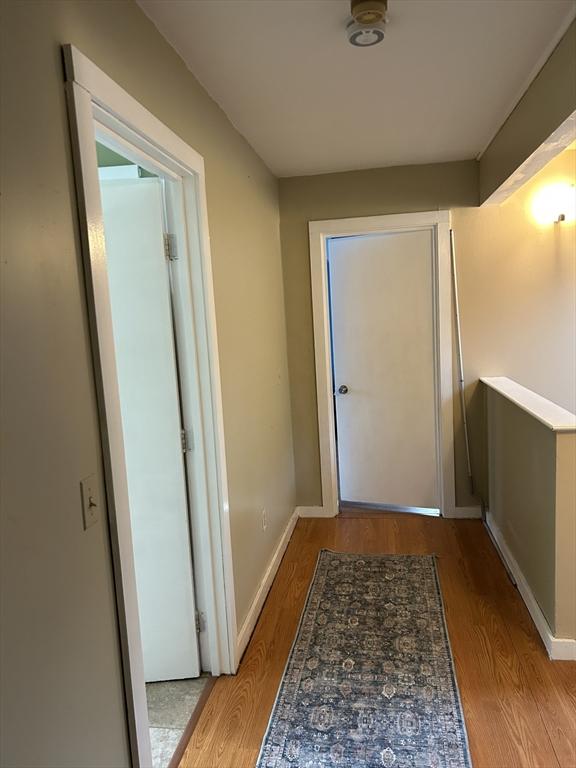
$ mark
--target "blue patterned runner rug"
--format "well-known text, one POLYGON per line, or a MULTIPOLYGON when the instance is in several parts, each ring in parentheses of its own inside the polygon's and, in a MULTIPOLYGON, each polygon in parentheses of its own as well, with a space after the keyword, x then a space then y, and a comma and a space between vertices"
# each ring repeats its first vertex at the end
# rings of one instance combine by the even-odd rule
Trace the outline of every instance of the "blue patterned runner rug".
POLYGON ((258 759, 257 768, 471 768, 471 764, 464 721, 447 633, 435 558, 431 556, 381 555, 353 555, 322 550, 258 759))

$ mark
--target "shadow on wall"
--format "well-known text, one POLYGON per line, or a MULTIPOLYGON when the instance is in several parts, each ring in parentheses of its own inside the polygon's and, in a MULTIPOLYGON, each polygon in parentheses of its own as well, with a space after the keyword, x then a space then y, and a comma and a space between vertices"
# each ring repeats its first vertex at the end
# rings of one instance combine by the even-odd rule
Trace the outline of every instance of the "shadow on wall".
POLYGON ((467 387, 467 413, 469 428, 473 435, 470 446, 472 471, 474 480, 474 493, 483 502, 484 506, 488 505, 489 496, 488 477, 488 463, 487 422, 487 408, 485 387, 477 380, 475 383, 467 387))

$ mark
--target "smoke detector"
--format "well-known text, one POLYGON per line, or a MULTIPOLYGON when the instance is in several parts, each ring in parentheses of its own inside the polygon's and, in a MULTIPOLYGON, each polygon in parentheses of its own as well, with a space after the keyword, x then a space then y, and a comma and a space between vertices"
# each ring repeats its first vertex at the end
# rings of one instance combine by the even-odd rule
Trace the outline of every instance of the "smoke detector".
POLYGON ((349 43, 358 47, 368 47, 380 43, 384 38, 387 7, 387 0, 351 0, 351 10, 352 18, 346 26, 349 43))

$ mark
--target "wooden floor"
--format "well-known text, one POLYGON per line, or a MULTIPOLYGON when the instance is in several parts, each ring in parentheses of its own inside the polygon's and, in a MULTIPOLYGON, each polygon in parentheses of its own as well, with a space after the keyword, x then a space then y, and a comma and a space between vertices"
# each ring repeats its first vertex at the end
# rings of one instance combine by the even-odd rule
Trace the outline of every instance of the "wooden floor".
POLYGON ((181 760, 181 768, 250 768, 254 766, 301 612, 320 547, 346 552, 437 554, 448 625, 474 768, 576 768, 576 662, 550 662, 520 596, 509 580, 480 520, 450 520, 409 515, 349 512, 331 519, 303 519, 299 520, 237 675, 218 678, 181 760))

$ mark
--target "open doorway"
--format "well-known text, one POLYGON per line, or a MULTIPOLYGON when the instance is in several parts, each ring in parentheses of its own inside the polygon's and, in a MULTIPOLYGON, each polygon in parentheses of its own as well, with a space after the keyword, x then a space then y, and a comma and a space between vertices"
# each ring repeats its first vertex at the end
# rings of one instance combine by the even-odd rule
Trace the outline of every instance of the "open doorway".
POLYGON ((186 460, 191 443, 183 412, 183 395, 180 381, 179 345, 174 323, 175 309, 173 295, 180 274, 171 267, 177 256, 170 234, 176 213, 172 208, 178 182, 146 167, 144 156, 138 165, 99 141, 96 145, 106 250, 111 309, 124 442, 140 628, 153 763, 154 768, 167 767, 207 683, 200 645, 202 626, 195 591, 186 460))
POLYGON ((193 708, 203 674, 233 673, 237 669, 236 625, 222 410, 203 158, 72 46, 64 46, 64 52, 79 215, 103 453, 105 481, 132 762, 143 768, 166 766, 193 708))

